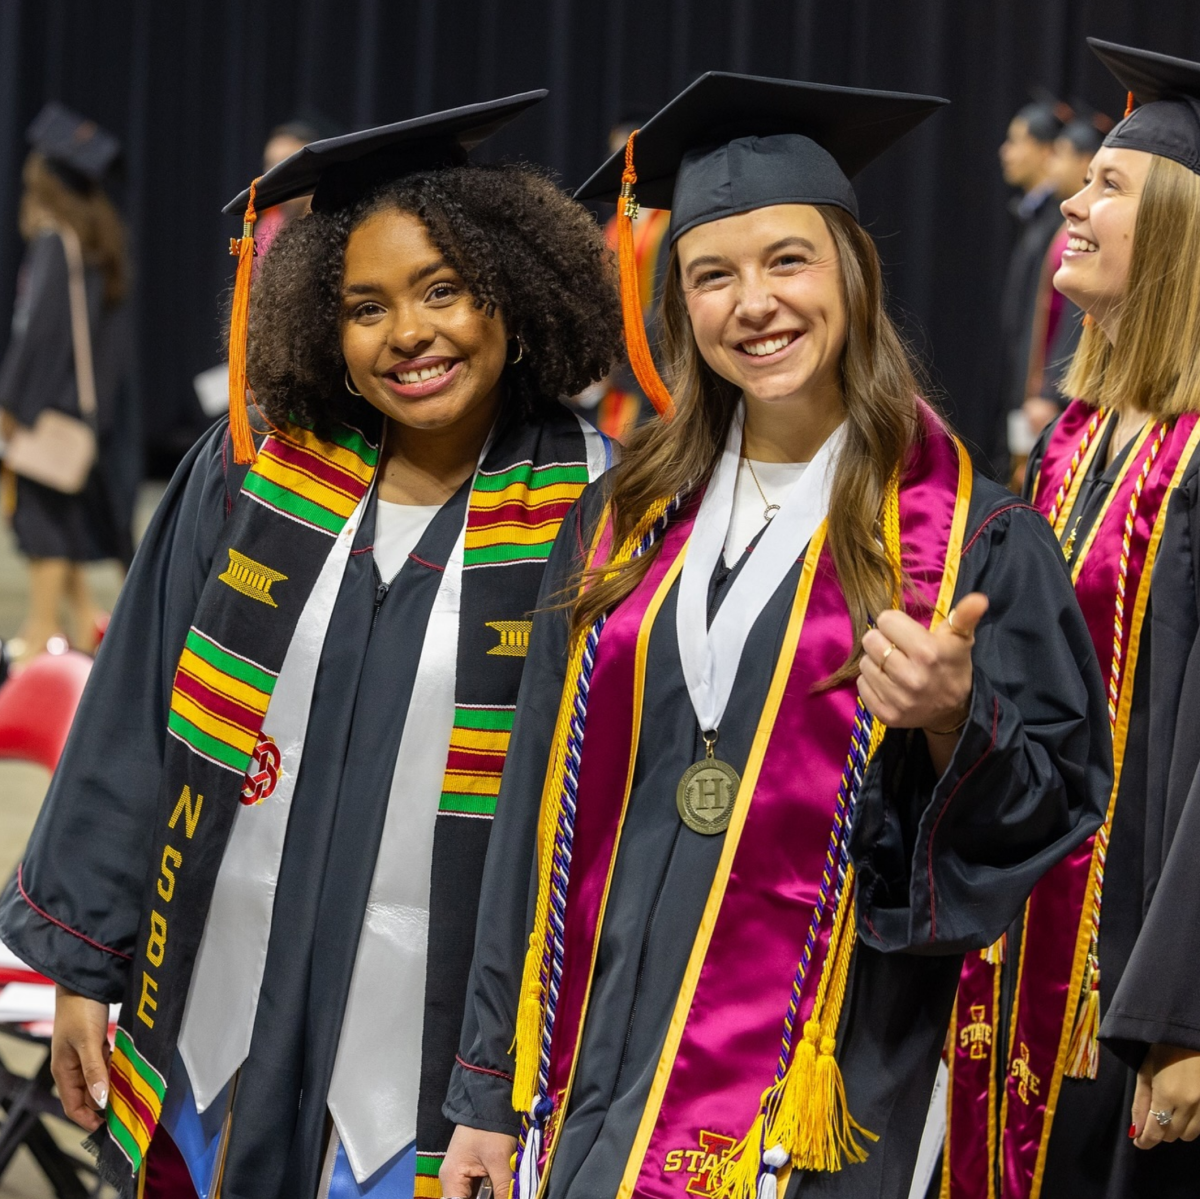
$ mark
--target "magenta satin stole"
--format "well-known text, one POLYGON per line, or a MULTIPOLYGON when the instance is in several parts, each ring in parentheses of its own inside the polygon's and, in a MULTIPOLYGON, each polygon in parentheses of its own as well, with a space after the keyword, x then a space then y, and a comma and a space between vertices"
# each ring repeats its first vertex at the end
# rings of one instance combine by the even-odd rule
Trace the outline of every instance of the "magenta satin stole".
MULTIPOLYGON (((853 684, 818 693, 813 688, 842 664, 851 649, 852 628, 827 547, 817 560, 797 651, 791 662, 777 665, 786 683, 773 724, 761 724, 755 742, 762 761, 740 839, 727 844, 706 912, 620 1194, 674 1199, 705 1193, 706 1179, 722 1150, 742 1135, 754 1119, 761 1092, 773 1078, 791 986, 819 885, 838 785, 848 749, 856 692, 853 684)), ((600 639, 591 689, 581 766, 565 929, 564 974, 556 1015, 548 1085, 556 1110, 549 1123, 548 1168, 553 1169, 553 1139, 569 1093, 603 915, 640 734, 653 737, 653 718, 640 727, 641 673, 654 616, 652 600, 683 551, 695 516, 695 505, 672 523, 647 578, 610 617, 600 639)), ((971 479, 969 461, 927 408, 922 410, 926 432, 906 475, 899 499, 904 565, 914 589, 910 613, 928 624, 941 584, 953 527, 960 536, 971 479)), ((809 971, 801 1018, 811 1010, 829 932, 827 915, 813 969, 809 971)))
MULTIPOLYGON (((1067 856, 1038 882, 1027 905, 1017 986, 1005 1060, 998 1149, 1001 1199, 1038 1199, 1046 1153, 1078 1006, 1090 936, 1095 836, 1067 856)), ((1107 682, 1114 655, 1114 619, 1127 513, 1154 433, 1137 443, 1090 536, 1075 545, 1076 592, 1107 682)), ((1123 641, 1120 653, 1120 709, 1128 713, 1142 612, 1137 599, 1148 586, 1160 516, 1187 455, 1197 417, 1187 415, 1170 427, 1144 481, 1127 550, 1123 641)), ((1048 516, 1095 409, 1077 400, 1066 409, 1048 443, 1037 482, 1034 505, 1048 516)), ((981 1137, 995 1145, 982 1107, 971 1118, 964 1094, 962 1110, 951 1097, 951 1153, 954 1178, 963 1184, 950 1189, 951 1199, 970 1199, 991 1194, 990 1183, 971 1170, 981 1137)), ((1058 517, 1060 529, 1073 526, 1075 497, 1069 488, 1058 517)), ((993 968, 972 957, 966 971, 981 975, 993 968)), ((965 993, 984 984, 964 977, 965 993)), ((1077 479, 1088 467, 1086 456, 1076 467, 1077 479)), ((1117 747, 1118 786, 1123 734, 1117 747)), ((1103 432, 1098 428, 1092 440, 1093 453, 1103 432)), ((959 1022, 964 1011, 960 994, 959 1022)))

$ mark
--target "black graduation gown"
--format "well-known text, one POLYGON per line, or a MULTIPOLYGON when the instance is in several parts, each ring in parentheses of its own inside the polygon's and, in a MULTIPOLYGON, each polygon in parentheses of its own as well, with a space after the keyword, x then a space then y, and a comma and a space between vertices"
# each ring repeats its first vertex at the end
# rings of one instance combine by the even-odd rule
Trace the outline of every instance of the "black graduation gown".
MULTIPOLYGON (((1200 889, 1195 870, 1195 846, 1200 844, 1200 790, 1194 786, 1200 754, 1200 573, 1200 459, 1193 460, 1169 506, 1143 625, 1124 764, 1106 863, 1100 939, 1102 1029, 1099 1073, 1095 1081, 1064 1078, 1047 1154, 1043 1195, 1048 1199, 1192 1199, 1200 1189, 1200 1143, 1163 1145, 1147 1152, 1132 1146, 1128 1136, 1136 1070, 1151 1043, 1165 1043, 1200 1050, 1200 995, 1193 964, 1200 959, 1200 889)), ((1128 446, 1107 468, 1108 431, 1081 486, 1075 544, 1082 546, 1128 453, 1128 446)), ((1031 457, 1030 481, 1040 466, 1049 429, 1031 457)))
MULTIPOLYGON (((333 612, 314 689, 306 748, 296 786, 280 869, 267 963, 248 1057, 238 1076, 222 1199, 303 1199, 316 1193, 326 1136, 326 1099, 394 768, 428 618, 441 577, 465 515, 469 483, 440 510, 395 580, 383 586, 372 556, 373 509, 360 526, 333 612)), ((18 955, 48 976, 99 1001, 118 1002, 123 994, 125 961, 108 947, 133 948, 163 755, 164 724, 175 668, 229 508, 246 468, 225 467, 224 421, 184 461, 157 512, 121 596, 67 746, 26 852, 20 887, 11 882, 0 903, 0 934, 18 955)))
MULTIPOLYGON (((998 938, 1041 874, 1096 827, 1110 769, 1109 739, 1093 734, 1104 727, 1104 686, 1060 556, 1043 518, 993 484, 976 479, 957 593, 988 592, 993 606, 978 633, 971 714, 947 773, 936 779, 921 734, 890 732, 864 783, 852 849, 859 873, 859 936, 839 1040, 839 1054, 853 1116, 880 1136, 867 1161, 835 1175, 795 1175, 788 1195, 891 1196, 907 1193, 964 953, 998 938), (931 930, 930 903, 937 905, 936 936, 931 930)), ((721 850, 722 837, 697 835, 681 824, 674 805, 677 780, 705 751, 683 680, 675 631, 676 586, 667 596, 650 637, 644 709, 647 715, 607 909, 570 1109, 561 1127, 548 1199, 612 1199, 619 1185, 721 850)), ((538 802, 562 686, 568 636, 566 613, 541 611, 535 623, 483 884, 480 921, 460 1054, 444 1111, 455 1123, 513 1134, 519 1125, 510 1104, 514 1014, 529 923, 538 802)), ((721 756, 739 770, 745 765, 801 569, 796 565, 766 606, 750 633, 721 731, 721 756)), ((563 526, 543 583, 547 595, 568 581, 599 507, 594 487, 563 526)), ((719 566, 713 581, 712 610, 724 599, 732 576, 719 566)))
MULTIPOLYGON (((132 381, 133 361, 132 315, 128 301, 110 310, 103 303, 103 280, 99 268, 86 267, 85 280, 96 387, 98 446, 97 463, 80 495, 69 496, 25 479, 19 479, 13 526, 21 552, 30 557, 63 557, 77 562, 115 558, 128 564, 132 556, 132 516, 142 469, 141 430, 132 381)), ((29 243, 22 265, 11 339, 0 370, 0 405, 26 427, 32 427, 41 411, 51 408, 79 416, 65 250, 58 234, 46 233, 29 243)))

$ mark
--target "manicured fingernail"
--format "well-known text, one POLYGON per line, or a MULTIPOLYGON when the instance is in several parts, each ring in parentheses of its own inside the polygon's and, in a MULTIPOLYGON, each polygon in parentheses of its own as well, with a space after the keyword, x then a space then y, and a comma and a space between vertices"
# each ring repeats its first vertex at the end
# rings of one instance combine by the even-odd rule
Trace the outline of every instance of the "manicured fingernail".
POLYGON ((102 1110, 106 1108, 108 1095, 108 1087, 103 1083, 97 1082, 92 1084, 89 1089, 91 1095, 98 1107, 102 1110))
POLYGON ((1137 1135, 1137 1131, 1136 1124, 1130 1124, 1128 1135, 1130 1139, 1135 1139, 1137 1135))

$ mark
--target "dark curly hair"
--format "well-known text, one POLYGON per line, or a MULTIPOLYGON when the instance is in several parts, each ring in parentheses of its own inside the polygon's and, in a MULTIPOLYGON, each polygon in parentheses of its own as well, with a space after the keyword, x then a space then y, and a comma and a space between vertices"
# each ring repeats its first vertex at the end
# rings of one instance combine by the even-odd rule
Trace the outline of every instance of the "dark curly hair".
POLYGON ((419 216, 446 262, 460 275, 478 305, 498 308, 511 335, 519 335, 525 349, 519 363, 505 367, 505 402, 509 411, 531 415, 550 400, 577 393, 609 371, 620 349, 621 321, 613 258, 593 217, 537 170, 525 165, 466 165, 413 174, 379 187, 350 208, 307 215, 292 222, 278 235, 264 261, 251 298, 247 367, 249 382, 264 413, 273 422, 297 419, 325 436, 334 424, 361 422, 365 403, 346 391, 340 339, 341 290, 344 255, 350 233, 368 217, 390 207, 419 216))

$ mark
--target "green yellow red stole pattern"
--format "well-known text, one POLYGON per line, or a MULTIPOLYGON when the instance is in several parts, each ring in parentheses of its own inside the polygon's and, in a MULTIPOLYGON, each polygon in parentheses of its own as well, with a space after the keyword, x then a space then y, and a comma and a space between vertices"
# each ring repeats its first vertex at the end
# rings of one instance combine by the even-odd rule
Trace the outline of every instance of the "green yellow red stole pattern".
MULTIPOLYGON (((98 1135, 102 1173, 127 1196, 159 1121, 193 966, 222 855, 274 686, 302 610, 331 548, 371 486, 379 451, 359 432, 340 428, 328 442, 291 425, 265 438, 235 500, 180 658, 170 699, 163 782, 154 836, 153 864, 142 906, 142 921, 112 1058, 107 1126, 98 1135)), ((477 890, 462 883, 480 878, 542 571, 562 519, 597 470, 578 419, 556 405, 536 422, 511 422, 499 430, 474 482, 467 509, 454 722, 435 829, 429 951, 444 967, 427 988, 423 1057, 446 1062, 445 1077, 427 1086, 425 1067, 419 1104, 416 1196, 437 1199, 437 1171, 451 1131, 440 1110, 453 1061, 478 902, 477 890)))
POLYGON ((179 1032, 191 974, 217 872, 274 685, 304 604, 335 539, 369 490, 379 451, 358 431, 343 428, 330 443, 317 440, 309 431, 291 426, 266 438, 227 524, 216 563, 203 592, 177 668, 169 706, 162 789, 154 835, 155 849, 139 935, 110 1064, 110 1098, 106 1116, 108 1136, 100 1148, 105 1173, 127 1184, 141 1165, 161 1115, 169 1067, 179 1032))

